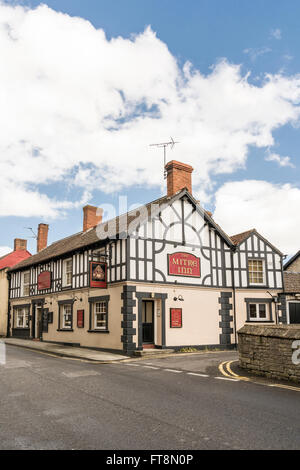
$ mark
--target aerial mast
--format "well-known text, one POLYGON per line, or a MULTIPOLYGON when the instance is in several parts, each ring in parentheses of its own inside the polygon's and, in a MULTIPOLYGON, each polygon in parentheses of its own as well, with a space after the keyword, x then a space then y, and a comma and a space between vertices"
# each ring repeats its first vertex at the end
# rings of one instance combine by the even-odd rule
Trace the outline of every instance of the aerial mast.
POLYGON ((154 147, 163 148, 164 158, 164 169, 163 171, 164 177, 165 180, 167 176, 167 173, 165 167, 167 162, 166 161, 166 157, 167 149, 169 146, 171 150, 174 148, 175 144, 179 143, 180 142, 175 142, 173 138, 171 137, 169 138, 172 139, 168 142, 159 143, 151 144, 149 145, 152 147, 154 147))

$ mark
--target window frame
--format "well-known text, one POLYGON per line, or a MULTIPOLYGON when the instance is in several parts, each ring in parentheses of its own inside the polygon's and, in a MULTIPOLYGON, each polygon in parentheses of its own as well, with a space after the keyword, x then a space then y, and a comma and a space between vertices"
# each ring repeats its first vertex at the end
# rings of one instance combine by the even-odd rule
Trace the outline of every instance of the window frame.
POLYGON ((18 305, 14 306, 13 313, 13 329, 24 329, 29 330, 30 328, 30 304, 26 305, 18 305), (21 326, 18 325, 18 315, 19 311, 22 311, 22 315, 23 321, 21 326), (27 315, 27 321, 24 326, 24 320, 27 315))
POLYGON ((107 295, 105 296, 91 297, 88 299, 89 303, 89 328, 88 332, 93 333, 109 333, 108 325, 109 323, 109 303, 110 297, 111 296, 107 295), (106 316, 105 327, 96 327, 95 325, 96 321, 95 320, 96 318, 95 307, 97 303, 103 303, 105 304, 106 316))
POLYGON ((58 302, 58 327, 57 331, 73 331, 73 308, 74 300, 72 299, 66 299, 68 300, 63 300, 58 302), (71 324, 70 326, 66 326, 65 323, 65 314, 64 310, 66 305, 70 306, 71 324))
POLYGON ((29 297, 30 295, 30 281, 31 273, 29 269, 28 271, 26 271, 22 272, 22 291, 22 297, 29 297), (29 279, 28 283, 25 284, 24 280, 26 275, 30 276, 29 277, 29 279), (25 287, 28 288, 28 294, 24 292, 24 289, 25 287))
POLYGON ((265 259, 263 258, 256 258, 250 257, 252 258, 248 258, 247 262, 247 266, 248 284, 251 286, 257 286, 262 287, 260 286, 265 286, 266 282, 266 272, 265 259), (250 263, 253 261, 257 261, 261 262, 262 266, 262 271, 259 271, 258 270, 250 272, 250 263), (262 282, 254 282, 250 280, 251 274, 257 273, 256 274, 257 276, 260 272, 262 272, 262 282))
POLYGON ((272 312, 272 307, 273 299, 271 298, 245 298, 247 313, 247 318, 246 322, 249 323, 274 323, 272 312), (266 314, 266 318, 259 318, 259 305, 264 305, 266 306, 265 310, 266 314), (254 318, 250 316, 250 305, 256 305, 256 317, 254 318))
POLYGON ((73 270, 73 258, 71 257, 63 260, 62 265, 62 287, 65 288, 72 288, 73 270), (67 271, 67 266, 69 262, 71 267, 70 271, 67 271), (67 276, 70 275, 71 279, 70 278, 70 283, 67 283, 67 276))

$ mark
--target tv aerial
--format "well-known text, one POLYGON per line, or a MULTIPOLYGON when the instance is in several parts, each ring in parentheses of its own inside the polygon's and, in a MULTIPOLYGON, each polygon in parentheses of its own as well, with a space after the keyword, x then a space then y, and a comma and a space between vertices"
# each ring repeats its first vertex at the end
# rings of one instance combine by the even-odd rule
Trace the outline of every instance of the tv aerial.
POLYGON ((175 140, 171 137, 169 138, 172 139, 168 142, 166 142, 160 143, 150 144, 151 147, 154 147, 163 148, 164 156, 164 179, 166 179, 167 175, 166 168, 165 170, 166 162, 166 156, 167 148, 170 147, 171 151, 174 147, 176 143, 177 144, 180 142, 173 141, 175 140))

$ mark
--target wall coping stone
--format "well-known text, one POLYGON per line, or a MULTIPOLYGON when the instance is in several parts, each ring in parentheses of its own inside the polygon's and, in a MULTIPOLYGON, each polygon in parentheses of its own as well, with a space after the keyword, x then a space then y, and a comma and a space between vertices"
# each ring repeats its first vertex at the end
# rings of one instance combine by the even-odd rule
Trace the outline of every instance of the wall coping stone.
POLYGON ((287 339, 296 339, 294 340, 300 339, 300 324, 294 325, 260 325, 254 324, 256 325, 245 325, 237 331, 238 335, 248 335, 265 337, 269 337, 287 339))

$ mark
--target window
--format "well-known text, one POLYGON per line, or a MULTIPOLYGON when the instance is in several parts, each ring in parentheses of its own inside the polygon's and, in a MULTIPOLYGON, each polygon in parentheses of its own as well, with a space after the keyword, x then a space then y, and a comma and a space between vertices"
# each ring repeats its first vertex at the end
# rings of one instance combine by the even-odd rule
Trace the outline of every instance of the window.
POLYGON ((72 285, 72 258, 68 259, 63 261, 63 285, 64 287, 68 287, 72 285))
POLYGON ((250 321, 253 320, 267 320, 267 308, 266 304, 251 304, 250 302, 249 307, 249 317, 250 321))
POLYGON ((30 271, 26 271, 28 272, 24 272, 22 276, 22 296, 29 296, 30 292, 30 271))
POLYGON ((61 317, 61 321, 62 329, 72 329, 72 304, 68 304, 70 303, 66 304, 62 304, 60 308, 61 312, 60 311, 61 317))
POLYGON ((249 282, 251 284, 264 284, 264 283, 263 260, 253 259, 252 260, 248 260, 249 282))
POLYGON ((94 308, 94 329, 106 329, 107 327, 107 302, 103 301, 99 302, 96 302, 93 304, 94 308))
POLYGON ((90 297, 89 300, 90 309, 89 312, 89 333, 109 333, 108 328, 108 308, 110 297, 109 295, 104 296, 90 297))
POLYGON ((18 328, 29 328, 29 308, 27 307, 22 307, 20 308, 16 308, 15 311, 15 327, 18 328))

